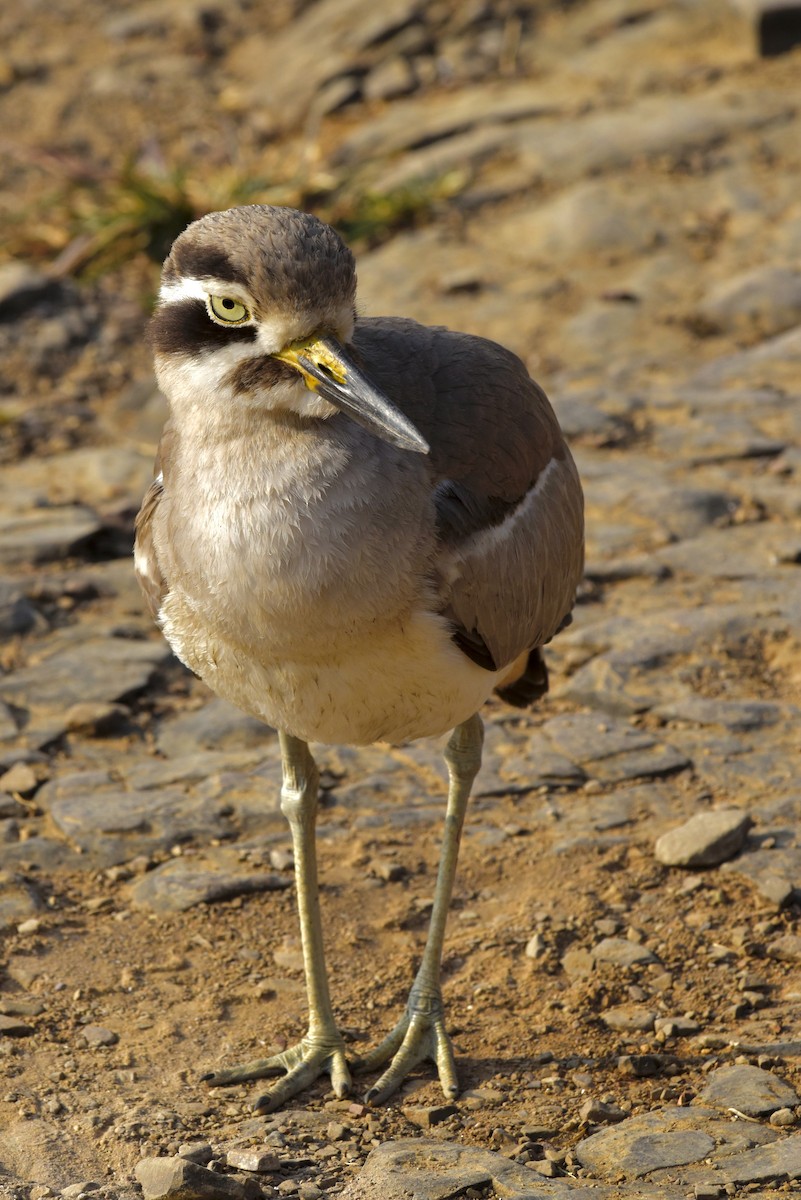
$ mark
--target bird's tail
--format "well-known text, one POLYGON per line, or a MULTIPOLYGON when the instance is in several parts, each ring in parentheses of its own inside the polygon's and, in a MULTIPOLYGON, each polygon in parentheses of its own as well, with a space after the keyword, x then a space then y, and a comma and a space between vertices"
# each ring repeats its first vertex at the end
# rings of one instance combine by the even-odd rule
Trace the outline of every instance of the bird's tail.
POLYGON ((501 683, 495 690, 498 696, 507 703, 515 707, 522 708, 527 707, 547 693, 549 684, 547 667, 539 646, 522 654, 515 662, 501 683))

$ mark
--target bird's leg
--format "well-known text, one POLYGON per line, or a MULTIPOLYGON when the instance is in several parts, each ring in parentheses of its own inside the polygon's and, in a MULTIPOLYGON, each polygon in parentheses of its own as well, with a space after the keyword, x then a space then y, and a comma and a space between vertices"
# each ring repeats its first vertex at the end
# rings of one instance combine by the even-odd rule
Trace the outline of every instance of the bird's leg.
POLYGON ((397 1025, 378 1047, 354 1064, 354 1070, 371 1070, 392 1059, 388 1068, 366 1094, 366 1103, 381 1103, 395 1091, 406 1076, 418 1063, 428 1058, 436 1063, 442 1089, 447 1098, 454 1098, 459 1091, 452 1047, 446 1031, 440 981, 440 970, 446 922, 455 875, 461 833, 470 792, 481 763, 483 728, 480 717, 476 715, 455 729, 444 751, 449 773, 449 790, 444 834, 429 931, 421 963, 407 1002, 405 1013, 397 1025))
POLYGON ((285 1071, 284 1077, 254 1104, 256 1111, 270 1113, 325 1072, 330 1074, 333 1090, 339 1098, 350 1091, 350 1076, 346 1062, 344 1042, 335 1022, 329 994, 324 954, 318 888, 315 841, 315 832, 318 796, 318 771, 306 743, 287 734, 279 733, 282 756, 283 777, 281 808, 289 823, 293 842, 297 896, 309 1011, 309 1027, 306 1036, 298 1043, 279 1054, 206 1076, 210 1085, 217 1086, 265 1077, 285 1071))

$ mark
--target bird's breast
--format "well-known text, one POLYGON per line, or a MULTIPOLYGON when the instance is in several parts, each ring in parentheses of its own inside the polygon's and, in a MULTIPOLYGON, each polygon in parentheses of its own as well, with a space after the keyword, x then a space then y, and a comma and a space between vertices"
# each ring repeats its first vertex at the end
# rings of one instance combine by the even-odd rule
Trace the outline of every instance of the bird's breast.
POLYGON ((255 454, 253 446, 226 448, 180 472, 168 485, 162 544, 172 566, 166 573, 175 606, 192 613, 203 628, 260 658, 316 659, 336 639, 355 638, 413 608, 426 586, 434 544, 433 512, 427 488, 409 487, 409 466, 398 453, 357 437, 348 451, 319 439, 310 449, 302 442, 289 454, 285 445, 255 454))

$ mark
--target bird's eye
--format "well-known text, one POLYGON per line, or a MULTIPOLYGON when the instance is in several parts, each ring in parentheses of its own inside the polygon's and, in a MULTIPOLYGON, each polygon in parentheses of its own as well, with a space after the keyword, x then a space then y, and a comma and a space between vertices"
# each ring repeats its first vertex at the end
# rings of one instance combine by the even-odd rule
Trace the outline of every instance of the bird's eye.
POLYGON ((245 305, 233 297, 228 296, 210 295, 208 299, 209 312, 213 319, 223 324, 240 325, 250 320, 251 314, 245 305))

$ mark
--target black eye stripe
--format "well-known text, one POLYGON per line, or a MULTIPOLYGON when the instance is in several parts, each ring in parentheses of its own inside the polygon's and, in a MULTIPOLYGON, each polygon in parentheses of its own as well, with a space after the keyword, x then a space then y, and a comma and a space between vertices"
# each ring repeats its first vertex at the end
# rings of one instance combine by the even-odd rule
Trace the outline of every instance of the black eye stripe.
POLYGON ((213 350, 228 345, 233 341, 255 342, 257 333, 254 325, 220 325, 210 319, 205 304, 200 299, 187 299, 159 305, 153 314, 148 331, 148 339, 154 352, 163 354, 180 353, 199 353, 213 350))

